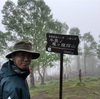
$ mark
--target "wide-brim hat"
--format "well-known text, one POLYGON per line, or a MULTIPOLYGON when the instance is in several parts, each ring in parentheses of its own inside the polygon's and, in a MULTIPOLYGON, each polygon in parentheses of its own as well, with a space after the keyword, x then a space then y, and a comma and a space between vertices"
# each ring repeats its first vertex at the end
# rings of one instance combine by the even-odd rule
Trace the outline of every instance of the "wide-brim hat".
POLYGON ((29 42, 22 41, 17 43, 14 45, 14 46, 12 51, 6 55, 6 58, 10 59, 11 57, 12 59, 12 55, 17 52, 27 52, 31 54, 32 55, 32 59, 36 59, 41 55, 38 53, 33 51, 32 48, 32 44, 29 42))

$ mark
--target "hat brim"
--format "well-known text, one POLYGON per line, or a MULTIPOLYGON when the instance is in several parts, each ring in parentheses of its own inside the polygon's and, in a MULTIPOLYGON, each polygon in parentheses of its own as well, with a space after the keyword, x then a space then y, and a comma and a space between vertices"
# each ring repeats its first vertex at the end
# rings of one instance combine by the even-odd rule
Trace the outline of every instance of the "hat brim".
POLYGON ((19 49, 21 50, 15 50, 7 54, 6 57, 7 58, 9 59, 12 58, 12 54, 14 54, 16 52, 27 52, 31 54, 32 54, 32 59, 36 59, 41 55, 39 53, 31 51, 25 50, 21 49, 23 50, 19 49))

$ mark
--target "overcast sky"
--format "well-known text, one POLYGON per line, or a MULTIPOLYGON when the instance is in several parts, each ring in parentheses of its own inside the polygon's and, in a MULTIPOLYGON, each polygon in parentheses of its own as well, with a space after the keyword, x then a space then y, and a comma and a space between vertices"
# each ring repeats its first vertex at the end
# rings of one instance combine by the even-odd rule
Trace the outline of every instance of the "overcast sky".
MULTIPOLYGON (((69 28, 76 27, 80 29, 80 33, 83 34, 88 32, 92 32, 91 33, 97 41, 99 40, 98 37, 100 34, 100 0, 44 0, 49 7, 50 7, 51 11, 51 12, 53 15, 54 19, 58 19, 61 22, 66 22, 69 27, 69 28)), ((0 0, 0 10, 1 10, 3 5, 6 0, 0 0)), ((2 24, 0 24, 0 30, 4 31, 2 24)), ((0 12, 0 23, 2 19, 2 14, 0 12)), ((11 0, 15 2, 17 0, 11 0)))

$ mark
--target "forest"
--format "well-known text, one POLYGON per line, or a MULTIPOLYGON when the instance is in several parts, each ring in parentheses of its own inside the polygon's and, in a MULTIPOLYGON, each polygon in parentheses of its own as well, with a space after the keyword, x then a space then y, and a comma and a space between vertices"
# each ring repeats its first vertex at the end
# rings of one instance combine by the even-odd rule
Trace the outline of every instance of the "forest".
POLYGON ((48 5, 47 6, 43 0, 18 0, 17 4, 9 0, 5 2, 5 3, 2 10, 3 20, 2 18, 2 23, 4 26, 6 31, 4 32, 0 30, 0 54, 1 58, 4 58, 4 55, 8 52, 12 50, 12 47, 15 42, 23 40, 25 41, 29 41, 32 43, 33 47, 33 51, 36 51, 40 53, 40 55, 39 59, 35 60, 32 61, 30 66, 31 70, 31 73, 28 79, 31 88, 35 88, 35 83, 38 82, 43 85, 47 81, 55 80, 59 80, 60 62, 60 57, 59 53, 47 52, 46 49, 46 35, 47 33, 51 33, 69 35, 76 35, 78 36, 80 41, 78 49, 78 55, 71 55, 65 54, 64 56, 64 60, 63 64, 64 64, 63 78, 66 79, 72 78, 74 77, 78 77, 80 69, 83 77, 88 76, 100 76, 100 42, 97 42, 94 38, 92 34, 88 31, 82 35, 80 31, 81 31, 78 27, 74 27, 70 28, 69 27, 65 22, 63 23, 58 20, 54 19, 50 9, 48 5))

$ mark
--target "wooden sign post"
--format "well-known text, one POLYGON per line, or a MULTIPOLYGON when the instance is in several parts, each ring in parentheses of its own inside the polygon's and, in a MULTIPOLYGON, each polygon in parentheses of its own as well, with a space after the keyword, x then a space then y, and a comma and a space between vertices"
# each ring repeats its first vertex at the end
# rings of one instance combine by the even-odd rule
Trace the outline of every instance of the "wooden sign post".
POLYGON ((46 51, 51 52, 61 53, 60 54, 60 86, 59 95, 59 99, 62 99, 62 94, 63 80, 63 54, 64 54, 78 55, 78 48, 79 40, 78 36, 72 35, 63 35, 59 34, 47 33, 46 38, 47 36, 47 40, 46 51))

